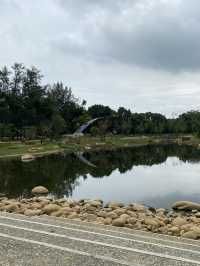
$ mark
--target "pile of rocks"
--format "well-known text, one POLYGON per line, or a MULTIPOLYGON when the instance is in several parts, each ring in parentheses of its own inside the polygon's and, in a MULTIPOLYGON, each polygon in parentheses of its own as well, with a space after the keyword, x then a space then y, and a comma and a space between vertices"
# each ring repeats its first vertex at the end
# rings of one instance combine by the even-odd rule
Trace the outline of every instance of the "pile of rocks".
MULTIPOLYGON (((47 215, 96 223, 100 224, 131 228, 132 229, 149 231, 158 233, 184 237, 194 239, 200 239, 200 204, 189 202, 178 202, 173 205, 173 210, 159 209, 149 208, 140 204, 134 203, 126 205, 116 202, 111 202, 105 205, 101 199, 91 200, 82 200, 76 201, 69 199, 54 199, 48 196, 39 196, 28 199, 23 199, 19 200, 3 198, 0 198, 0 211, 12 212, 29 216, 47 215)), ((39 194, 41 194, 42 188, 38 189, 39 194)), ((44 194, 48 191, 43 190, 44 194)))

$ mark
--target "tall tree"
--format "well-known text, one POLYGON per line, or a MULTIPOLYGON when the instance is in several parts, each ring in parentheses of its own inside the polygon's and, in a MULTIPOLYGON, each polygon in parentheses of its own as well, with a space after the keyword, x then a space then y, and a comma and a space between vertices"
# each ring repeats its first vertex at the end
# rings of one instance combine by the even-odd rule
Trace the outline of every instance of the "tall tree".
POLYGON ((1 92, 8 93, 9 89, 10 81, 10 72, 6 66, 4 66, 0 71, 0 90, 1 92))
POLYGON ((12 76, 11 85, 11 89, 13 94, 18 96, 19 95, 21 94, 23 85, 23 82, 25 78, 25 68, 23 64, 19 63, 15 63, 12 67, 13 74, 12 76))

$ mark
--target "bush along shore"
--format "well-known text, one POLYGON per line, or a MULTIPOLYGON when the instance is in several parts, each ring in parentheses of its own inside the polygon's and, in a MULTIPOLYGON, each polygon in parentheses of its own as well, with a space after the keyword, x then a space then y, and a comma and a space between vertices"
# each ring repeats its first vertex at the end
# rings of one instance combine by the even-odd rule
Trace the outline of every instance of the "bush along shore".
MULTIPOLYGON (((77 201, 70 199, 55 199, 49 196, 38 196, 43 193, 39 193, 38 195, 28 199, 9 199, 5 197, 0 198, 0 211, 21 214, 31 217, 32 216, 40 216, 47 215, 71 219, 99 224, 130 228, 131 229, 149 231, 157 233, 164 234, 193 239, 200 239, 200 204, 186 201, 177 202, 173 205, 171 210, 167 210, 163 208, 157 209, 139 204, 133 203, 126 205, 116 202, 110 202, 104 205, 102 199, 88 200, 85 199, 77 201)), ((36 194, 39 192, 43 192, 47 193, 48 189, 41 187, 37 187, 32 190, 36 194)))

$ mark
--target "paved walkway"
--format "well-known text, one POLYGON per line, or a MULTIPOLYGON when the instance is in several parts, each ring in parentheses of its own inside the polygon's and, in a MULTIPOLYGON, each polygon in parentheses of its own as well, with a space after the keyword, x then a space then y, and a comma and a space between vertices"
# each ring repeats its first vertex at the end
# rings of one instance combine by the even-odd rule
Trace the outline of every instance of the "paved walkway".
POLYGON ((102 266, 119 266, 123 265, 134 266, 156 266, 160 265, 165 266, 195 266, 200 265, 200 241, 190 240, 139 231, 108 226, 104 226, 69 220, 49 217, 44 217, 29 218, 25 216, 12 214, 0 213, 0 265, 7 266, 47 266, 93 266, 97 265, 102 266))

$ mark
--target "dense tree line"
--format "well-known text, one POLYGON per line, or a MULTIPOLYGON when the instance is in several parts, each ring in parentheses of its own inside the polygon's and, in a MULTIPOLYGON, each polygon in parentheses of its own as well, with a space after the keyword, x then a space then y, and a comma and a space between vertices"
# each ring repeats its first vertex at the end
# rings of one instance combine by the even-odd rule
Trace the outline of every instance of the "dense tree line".
POLYGON ((0 135, 7 137, 19 137, 23 136, 33 138, 36 136, 55 136, 64 133, 72 133, 79 123, 83 122, 85 113, 85 109, 84 108, 85 102, 80 103, 78 99, 73 96, 71 89, 58 82, 52 85, 42 85, 42 76, 40 71, 36 67, 27 68, 22 64, 15 63, 9 71, 7 67, 3 67, 0 71, 0 135))
POLYGON ((102 118, 93 126, 89 129, 89 133, 95 135, 104 133, 123 134, 152 134, 175 133, 200 133, 200 111, 192 111, 185 113, 174 119, 168 119, 163 115, 156 113, 132 113, 131 111, 121 107, 116 111, 107 106, 101 105, 95 105, 91 106, 87 109, 85 100, 81 101, 73 95, 71 88, 65 86, 61 81, 53 84, 42 84, 42 74, 36 67, 26 68, 23 64, 15 63, 10 69, 3 67, 0 71, 0 138, 16 138, 57 137, 63 134, 71 134, 82 124, 93 118, 100 117, 102 118))

